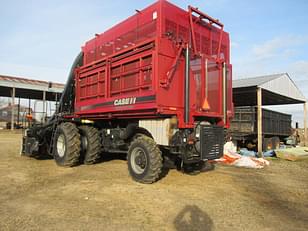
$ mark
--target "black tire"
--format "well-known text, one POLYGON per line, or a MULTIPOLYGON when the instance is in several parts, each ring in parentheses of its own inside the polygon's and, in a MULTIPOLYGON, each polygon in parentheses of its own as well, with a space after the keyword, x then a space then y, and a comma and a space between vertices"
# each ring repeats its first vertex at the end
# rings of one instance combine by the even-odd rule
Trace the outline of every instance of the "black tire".
POLYGON ((75 124, 67 122, 59 125, 57 128, 55 136, 53 153, 56 163, 60 166, 71 167, 76 165, 79 163, 80 153, 81 148, 80 135, 78 129, 75 124))
POLYGON ((131 176, 135 181, 142 183, 150 184, 156 182, 160 178, 162 171, 163 165, 163 161, 162 154, 159 148, 152 138, 141 134, 136 136, 134 140, 132 141, 128 151, 127 162, 128 160, 128 169, 131 176))
POLYGON ((265 151, 272 150, 273 149, 273 145, 272 140, 271 138, 264 138, 263 141, 263 150, 265 151))
POLYGON ((81 137, 81 142, 82 152, 81 152, 83 159, 84 164, 93 164, 97 162, 100 157, 101 149, 101 142, 99 132, 95 127, 88 126, 84 125, 85 126, 80 126, 79 129, 81 137))

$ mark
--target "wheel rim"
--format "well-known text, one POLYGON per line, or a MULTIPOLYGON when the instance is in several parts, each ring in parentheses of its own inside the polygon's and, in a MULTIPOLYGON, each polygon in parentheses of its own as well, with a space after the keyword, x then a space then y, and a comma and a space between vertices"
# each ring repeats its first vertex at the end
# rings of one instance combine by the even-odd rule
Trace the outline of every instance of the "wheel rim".
POLYGON ((147 160, 145 151, 141 148, 138 147, 134 148, 131 154, 131 156, 130 160, 131 166, 134 172, 138 174, 142 174, 145 170, 147 165, 147 160))
POLYGON ((60 157, 63 157, 65 153, 66 148, 65 143, 65 138, 63 134, 61 134, 58 136, 57 143, 57 152, 60 157))

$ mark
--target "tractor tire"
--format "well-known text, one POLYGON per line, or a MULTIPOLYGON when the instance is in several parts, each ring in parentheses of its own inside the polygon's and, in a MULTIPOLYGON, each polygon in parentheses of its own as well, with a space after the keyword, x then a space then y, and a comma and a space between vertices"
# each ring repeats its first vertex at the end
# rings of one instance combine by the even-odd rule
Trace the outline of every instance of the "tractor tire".
POLYGON ((128 169, 131 176, 134 180, 141 183, 150 184, 156 182, 160 177, 162 172, 163 164, 163 160, 161 151, 153 139, 147 136, 140 134, 134 138, 130 145, 127 158, 128 162, 128 169))
POLYGON ((79 127, 79 131, 81 136, 81 144, 82 150, 81 152, 84 164, 88 164, 87 165, 96 163, 100 157, 101 149, 101 141, 99 133, 99 131, 94 127, 84 125, 79 127))
POLYGON ((78 129, 75 124, 67 122, 61 124, 57 127, 56 132, 54 143, 53 155, 56 162, 59 166, 70 167, 77 165, 79 162, 81 147, 80 135, 78 129))

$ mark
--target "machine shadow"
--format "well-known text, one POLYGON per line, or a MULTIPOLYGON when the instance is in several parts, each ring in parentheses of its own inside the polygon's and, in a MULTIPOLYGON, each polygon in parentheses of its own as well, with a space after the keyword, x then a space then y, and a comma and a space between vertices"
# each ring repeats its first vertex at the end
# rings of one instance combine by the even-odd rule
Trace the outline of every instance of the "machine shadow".
POLYGON ((107 162, 115 160, 121 160, 126 161, 127 159, 127 154, 125 153, 110 153, 104 152, 100 154, 100 158, 98 159, 97 164, 105 162, 107 162))
MULTIPOLYGON (((101 155, 100 159, 98 160, 96 164, 100 164, 105 162, 109 162, 114 160, 118 160, 127 161, 127 154, 125 153, 108 153, 102 152, 101 155)), ((176 168, 174 164, 170 163, 170 161, 165 159, 164 158, 162 171, 159 178, 160 179, 161 179, 167 176, 170 170, 170 169, 174 169, 176 168)))
POLYGON ((198 206, 194 205, 187 205, 181 210, 175 218, 173 224, 174 222, 174 226, 177 231, 198 230, 209 231, 213 230, 213 226, 214 224, 212 220, 208 214, 200 209, 198 206))
MULTIPOLYGON (((163 167, 159 179, 166 177, 171 169, 174 169, 185 174, 192 175, 196 175, 204 172, 211 171, 215 169, 215 165, 210 163, 189 165, 190 166, 183 166, 181 165, 181 161, 178 159, 174 159, 167 157, 170 155, 163 155, 163 167)), ((127 161, 127 154, 125 153, 112 153, 104 152, 100 154, 100 157, 95 164, 99 164, 112 161, 117 160, 127 161)), ((26 156, 24 157, 33 158, 40 161, 50 160, 55 159, 51 156, 45 153, 40 153, 39 155, 31 156, 32 157, 26 156)), ((80 163, 75 166, 80 166, 83 162, 81 157, 79 162, 80 163)), ((165 150, 162 154, 166 154, 165 150)))
MULTIPOLYGON (((180 159, 178 159, 168 158, 171 156, 164 150, 162 150, 163 154, 167 154, 168 155, 163 155, 163 166, 162 171, 160 175, 160 179, 166 177, 171 169, 174 169, 185 174, 192 175, 197 175, 201 173, 212 171, 215 169, 215 165, 211 163, 207 162, 203 163, 198 163, 190 165, 182 166, 180 159)), ((125 153, 108 153, 103 152, 101 155, 100 159, 95 163, 98 164, 115 160, 118 160, 127 161, 127 154, 125 153)))

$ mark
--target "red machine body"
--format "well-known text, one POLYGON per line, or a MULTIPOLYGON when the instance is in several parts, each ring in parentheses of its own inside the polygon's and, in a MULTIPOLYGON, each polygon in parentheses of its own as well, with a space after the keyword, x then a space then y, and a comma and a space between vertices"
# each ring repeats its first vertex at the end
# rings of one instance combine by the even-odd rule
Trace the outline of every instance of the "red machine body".
POLYGON ((232 92, 232 67, 230 63, 230 47, 229 34, 223 31, 224 26, 217 20, 190 6, 184 10, 164 0, 160 0, 107 31, 87 42, 73 63, 67 82, 54 115, 45 124, 36 124, 28 130, 23 138, 22 155, 37 156, 47 150, 59 166, 74 166, 81 163, 90 164, 97 163, 102 153, 127 153, 128 170, 133 179, 142 183, 153 183, 162 177, 166 162, 172 163, 184 171, 200 170, 207 166, 207 162, 220 158, 223 154, 225 135, 224 128, 229 127, 229 118, 233 115, 232 92))
POLYGON ((179 128, 192 128, 196 120, 207 119, 214 120, 217 125, 229 127, 229 118, 233 115, 232 94, 232 67, 230 63, 230 46, 229 35, 224 31, 221 23, 192 7, 186 11, 166 1, 161 0, 138 12, 133 16, 87 42, 82 49, 84 54, 83 65, 75 70, 76 97, 75 102, 75 117, 91 119, 135 119, 168 117, 177 116, 179 128), (189 119, 185 120, 185 61, 184 51, 190 47, 189 90, 189 119))

